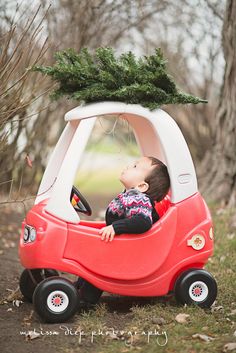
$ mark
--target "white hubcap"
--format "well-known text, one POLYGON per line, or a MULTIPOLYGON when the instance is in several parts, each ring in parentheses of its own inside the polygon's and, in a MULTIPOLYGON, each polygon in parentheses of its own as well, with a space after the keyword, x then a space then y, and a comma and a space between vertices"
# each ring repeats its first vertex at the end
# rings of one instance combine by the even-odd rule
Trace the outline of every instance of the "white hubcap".
POLYGON ((207 298, 209 290, 208 291, 208 287, 204 282, 200 281, 197 281, 192 283, 189 289, 189 295, 192 300, 196 302, 201 302, 205 300, 207 298))
POLYGON ((59 313, 63 312, 68 306, 69 304, 69 299, 66 293, 62 291, 58 290, 56 291, 54 291, 49 294, 47 300, 47 305, 48 307, 52 312, 59 313))

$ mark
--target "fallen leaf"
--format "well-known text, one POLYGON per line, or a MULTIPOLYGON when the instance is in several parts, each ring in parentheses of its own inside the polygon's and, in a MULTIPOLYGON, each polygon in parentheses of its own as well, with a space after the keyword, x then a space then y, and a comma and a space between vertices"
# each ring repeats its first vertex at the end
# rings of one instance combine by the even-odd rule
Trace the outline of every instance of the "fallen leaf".
POLYGON ((21 298, 21 295, 20 290, 18 285, 17 288, 13 290, 11 289, 7 289, 9 288, 5 289, 11 293, 6 297, 5 297, 3 302, 4 304, 9 302, 13 302, 13 300, 18 299, 20 296, 21 298))
POLYGON ((25 335, 27 340, 32 340, 40 337, 40 333, 39 333, 34 330, 35 331, 27 331, 29 332, 25 334, 27 335, 25 335))
POLYGON ((14 248, 16 246, 15 242, 12 241, 4 238, 1 240, 3 240, 3 244, 4 248, 8 249, 9 248, 14 248))
POLYGON ((216 212, 216 215, 221 215, 225 213, 227 211, 223 208, 219 208, 216 212))
POLYGON ((191 336, 194 338, 198 338, 206 342, 210 342, 210 341, 214 340, 214 338, 207 335, 201 334, 195 334, 191 336))
POLYGON ((224 311, 223 306, 212 306, 211 308, 211 312, 214 313, 214 312, 223 311, 223 309, 224 311))
POLYGON ((106 335, 110 338, 114 340, 119 340, 119 338, 116 333, 112 332, 107 332, 106 335))
POLYGON ((207 326, 206 326, 202 327, 203 332, 204 331, 206 331, 210 328, 207 326))
POLYGON ((236 350, 236 342, 231 342, 226 344, 225 343, 223 350, 223 352, 231 351, 236 350))
POLYGON ((34 311, 32 309, 30 313, 28 316, 24 317, 23 322, 26 323, 30 321, 31 321, 31 320, 33 316, 34 311))
POLYGON ((7 226, 7 230, 10 232, 13 232, 14 230, 14 226, 10 224, 7 226))
POLYGON ((175 320, 179 323, 186 323, 187 321, 187 319, 190 315, 182 313, 178 314, 175 318, 175 320))
POLYGON ((229 240, 235 239, 234 238, 236 233, 231 233, 226 235, 229 240))
POLYGON ((226 273, 231 274, 233 274, 234 273, 232 269, 228 268, 226 271, 226 273))
POLYGON ((164 318, 160 317, 154 317, 153 316, 152 321, 153 324, 162 325, 166 323, 166 320, 164 318))
POLYGON ((234 309, 227 315, 229 316, 236 315, 236 309, 234 309))
POLYGON ((24 301, 18 300, 13 300, 13 306, 19 307, 23 302, 24 301))

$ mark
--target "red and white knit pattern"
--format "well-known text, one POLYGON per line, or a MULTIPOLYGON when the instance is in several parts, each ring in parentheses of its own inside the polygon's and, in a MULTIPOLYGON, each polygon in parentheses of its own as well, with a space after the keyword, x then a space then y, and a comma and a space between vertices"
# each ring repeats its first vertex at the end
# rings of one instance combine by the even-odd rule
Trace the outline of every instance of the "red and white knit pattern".
POLYGON ((129 190, 121 193, 115 198, 111 201, 108 207, 108 211, 114 214, 120 216, 118 217, 130 218, 135 215, 140 214, 144 215, 146 217, 150 218, 152 223, 152 211, 153 207, 151 203, 150 198, 145 194, 141 192, 136 189, 129 189, 129 190))

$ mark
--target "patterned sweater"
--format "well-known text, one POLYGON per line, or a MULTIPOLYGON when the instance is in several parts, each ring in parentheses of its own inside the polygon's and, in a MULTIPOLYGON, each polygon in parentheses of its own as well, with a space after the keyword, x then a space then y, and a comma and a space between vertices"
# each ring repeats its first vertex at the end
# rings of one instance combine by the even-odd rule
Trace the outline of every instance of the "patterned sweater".
POLYGON ((136 234, 143 233, 150 229, 153 223, 154 223, 160 218, 156 211, 154 207, 154 203, 147 194, 141 192, 135 189, 130 189, 121 193, 115 198, 111 201, 106 211, 106 224, 108 225, 112 224, 116 235, 125 233, 136 234))

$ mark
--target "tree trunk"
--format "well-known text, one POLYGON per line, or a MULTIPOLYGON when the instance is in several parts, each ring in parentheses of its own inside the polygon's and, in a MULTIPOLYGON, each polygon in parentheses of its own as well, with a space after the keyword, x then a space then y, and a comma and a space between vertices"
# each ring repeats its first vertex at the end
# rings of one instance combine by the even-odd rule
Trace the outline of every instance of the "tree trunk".
POLYGON ((230 206, 236 206, 236 1, 232 0, 227 0, 222 33, 222 43, 225 61, 225 68, 224 79, 220 97, 219 104, 216 116, 215 129, 215 136, 211 150, 207 152, 202 165, 204 178, 203 191, 208 198, 215 201, 219 201, 230 206))

